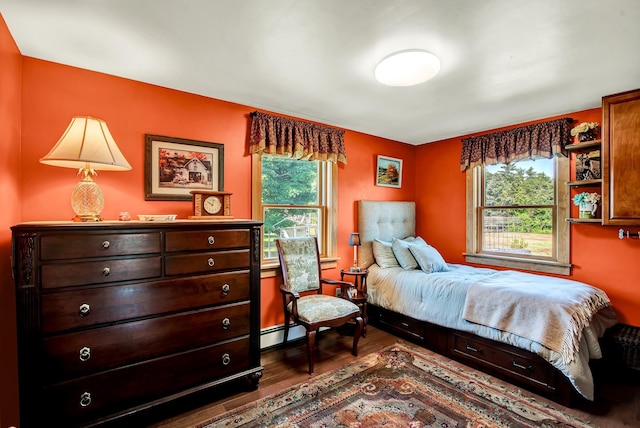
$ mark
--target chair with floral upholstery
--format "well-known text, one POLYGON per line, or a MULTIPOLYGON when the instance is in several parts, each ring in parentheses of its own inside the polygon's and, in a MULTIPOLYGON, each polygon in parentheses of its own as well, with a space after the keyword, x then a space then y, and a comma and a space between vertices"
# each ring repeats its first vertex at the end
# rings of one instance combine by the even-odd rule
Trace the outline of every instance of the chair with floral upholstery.
POLYGON ((312 236, 302 238, 282 238, 276 239, 276 243, 283 277, 283 283, 280 287, 283 297, 285 321, 284 337, 283 344, 286 344, 291 320, 303 326, 306 330, 307 347, 309 366, 309 375, 314 372, 316 335, 320 327, 340 327, 352 319, 355 323, 352 353, 357 357, 357 345, 363 330, 364 323, 358 306, 350 301, 350 288, 352 284, 343 281, 323 279, 321 275, 321 267, 317 239, 312 236), (340 285, 343 298, 322 294, 322 284, 340 285))

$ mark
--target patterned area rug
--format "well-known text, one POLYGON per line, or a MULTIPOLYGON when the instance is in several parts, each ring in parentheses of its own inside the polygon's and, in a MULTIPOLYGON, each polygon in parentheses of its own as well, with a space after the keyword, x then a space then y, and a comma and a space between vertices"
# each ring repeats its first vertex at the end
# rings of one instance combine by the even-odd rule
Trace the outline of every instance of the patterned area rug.
POLYGON ((478 372, 464 369, 447 363, 445 359, 429 352, 402 344, 397 344, 362 358, 340 370, 318 376, 304 383, 219 416, 198 426, 199 428, 228 427, 423 427, 464 427, 469 428, 494 427, 594 427, 588 423, 522 394, 517 389, 502 387, 478 372))

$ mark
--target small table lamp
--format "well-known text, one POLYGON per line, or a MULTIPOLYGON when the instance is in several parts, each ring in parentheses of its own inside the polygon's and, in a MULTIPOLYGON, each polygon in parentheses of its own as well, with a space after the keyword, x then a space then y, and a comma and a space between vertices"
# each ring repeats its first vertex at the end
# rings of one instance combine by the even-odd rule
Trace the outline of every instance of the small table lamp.
POLYGON ((351 233, 349 243, 350 246, 353 246, 354 250, 354 263, 352 267, 351 266, 350 271, 355 272, 360 272, 361 268, 357 265, 357 247, 361 245, 361 241, 360 238, 359 233, 351 233))
POLYGON ((91 117, 74 117, 64 133, 56 144, 47 155, 40 159, 41 163, 54 166, 73 168, 78 168, 78 173, 81 177, 81 181, 74 188, 71 199, 72 208, 76 214, 73 221, 101 221, 100 214, 104 207, 104 198, 101 190, 92 177, 97 175, 96 170, 117 171, 130 170, 132 168, 120 151, 103 120, 91 117))

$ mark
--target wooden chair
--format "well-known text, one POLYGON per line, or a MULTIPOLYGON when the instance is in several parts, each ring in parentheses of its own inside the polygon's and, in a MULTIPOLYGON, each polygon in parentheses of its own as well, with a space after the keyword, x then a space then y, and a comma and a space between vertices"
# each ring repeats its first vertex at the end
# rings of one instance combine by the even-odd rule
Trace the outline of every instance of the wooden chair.
POLYGON ((352 352, 357 357, 357 345, 363 330, 363 319, 358 306, 349 300, 351 283, 342 281, 322 279, 319 252, 316 237, 306 237, 304 238, 282 238, 276 239, 276 243, 283 277, 283 283, 280 287, 283 297, 285 324, 283 344, 286 344, 291 320, 303 326, 306 330, 307 347, 309 366, 309 374, 313 373, 314 368, 316 335, 320 327, 339 327, 351 320, 355 320, 355 328, 352 352), (322 294, 322 284, 339 285, 345 298, 336 297, 322 294))

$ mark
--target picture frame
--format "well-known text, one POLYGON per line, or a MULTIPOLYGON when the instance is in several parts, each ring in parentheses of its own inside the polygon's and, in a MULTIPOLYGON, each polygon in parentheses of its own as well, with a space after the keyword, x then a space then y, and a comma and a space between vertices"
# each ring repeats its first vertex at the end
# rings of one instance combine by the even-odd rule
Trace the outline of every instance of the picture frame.
POLYGON ((376 180, 375 185, 377 186, 397 188, 401 188, 402 182, 402 172, 403 160, 401 159, 391 157, 382 155, 377 156, 376 180))
POLYGON ((149 134, 145 134, 145 200, 192 200, 191 190, 224 191, 224 144, 149 134))

